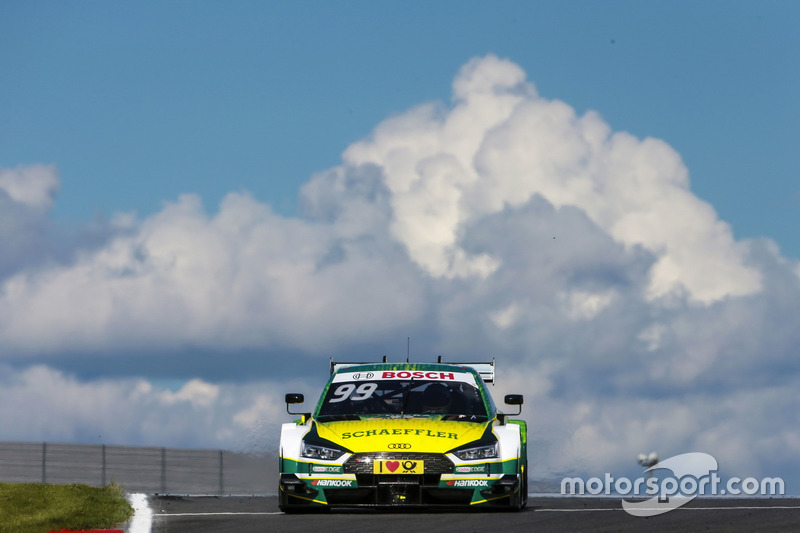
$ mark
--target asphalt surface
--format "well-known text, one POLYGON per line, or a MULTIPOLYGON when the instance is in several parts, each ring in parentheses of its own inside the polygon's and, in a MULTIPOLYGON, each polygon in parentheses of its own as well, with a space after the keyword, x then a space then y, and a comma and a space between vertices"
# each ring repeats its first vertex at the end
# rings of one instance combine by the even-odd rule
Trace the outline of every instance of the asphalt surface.
POLYGON ((800 499, 792 498, 753 499, 739 498, 697 499, 682 507, 661 515, 644 518, 631 516, 623 510, 619 499, 605 498, 589 498, 531 497, 527 509, 520 512, 481 511, 449 512, 388 512, 364 510, 345 510, 319 514, 285 515, 278 510, 277 497, 150 497, 150 503, 153 513, 152 533, 224 533, 321 531, 327 533, 363 531, 392 533, 413 531, 458 532, 468 533, 489 531, 516 532, 632 532, 636 531, 661 532, 686 531, 733 532, 800 531, 800 499))

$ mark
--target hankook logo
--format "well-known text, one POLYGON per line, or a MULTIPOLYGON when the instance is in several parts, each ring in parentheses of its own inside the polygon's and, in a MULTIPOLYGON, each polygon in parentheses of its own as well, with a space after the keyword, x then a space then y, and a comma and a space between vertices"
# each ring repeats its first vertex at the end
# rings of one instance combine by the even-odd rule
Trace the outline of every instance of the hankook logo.
POLYGON ((393 450, 404 449, 410 449, 411 445, 408 443, 390 443, 388 446, 389 449, 395 449, 393 450))

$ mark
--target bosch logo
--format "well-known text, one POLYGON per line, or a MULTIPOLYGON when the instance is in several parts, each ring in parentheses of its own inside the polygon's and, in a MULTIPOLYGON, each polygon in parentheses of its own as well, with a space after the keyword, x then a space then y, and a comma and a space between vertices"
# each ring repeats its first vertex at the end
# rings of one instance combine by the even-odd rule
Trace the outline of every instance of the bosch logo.
POLYGON ((411 449, 411 445, 407 443, 392 443, 388 445, 388 449, 399 450, 411 449))

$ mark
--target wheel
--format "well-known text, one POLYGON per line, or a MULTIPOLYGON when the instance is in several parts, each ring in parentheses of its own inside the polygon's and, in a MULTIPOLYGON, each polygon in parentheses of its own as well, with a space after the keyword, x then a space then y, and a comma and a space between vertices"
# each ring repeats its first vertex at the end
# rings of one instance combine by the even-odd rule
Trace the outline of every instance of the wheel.
POLYGON ((528 494, 528 480, 527 457, 524 457, 524 461, 518 473, 520 479, 519 488, 516 494, 512 499, 511 506, 514 510, 523 510, 527 504, 528 494))

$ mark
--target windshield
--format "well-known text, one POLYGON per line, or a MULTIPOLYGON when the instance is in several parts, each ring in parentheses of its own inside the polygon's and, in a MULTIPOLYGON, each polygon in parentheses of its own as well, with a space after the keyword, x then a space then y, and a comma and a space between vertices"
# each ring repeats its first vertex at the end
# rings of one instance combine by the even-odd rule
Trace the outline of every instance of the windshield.
POLYGON ((486 420, 486 410, 478 387, 474 384, 463 381, 446 382, 429 380, 411 380, 334 381, 330 386, 319 410, 318 417, 348 417, 348 415, 441 415, 448 420, 482 421, 486 420))

